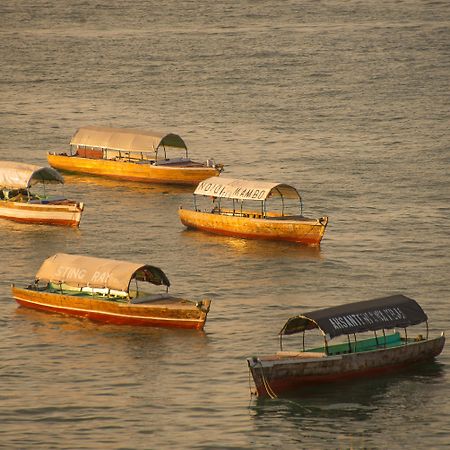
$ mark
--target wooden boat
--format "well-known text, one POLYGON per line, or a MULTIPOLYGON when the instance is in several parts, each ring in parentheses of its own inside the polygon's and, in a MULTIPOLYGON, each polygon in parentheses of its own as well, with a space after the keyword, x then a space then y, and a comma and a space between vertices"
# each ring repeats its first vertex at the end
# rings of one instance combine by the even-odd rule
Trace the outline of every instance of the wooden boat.
POLYGON ((35 309, 85 318, 95 321, 121 325, 172 327, 196 329, 203 329, 211 302, 207 299, 196 302, 187 300, 169 295, 168 290, 170 283, 164 272, 155 266, 124 261, 58 253, 44 261, 36 275, 34 283, 25 288, 12 286, 13 297, 22 306, 35 309), (148 287, 165 286, 164 292, 152 292, 148 287))
POLYGON ((78 129, 72 138, 70 144, 70 154, 49 152, 47 156, 50 165, 59 170, 105 176, 118 179, 154 183, 159 183, 195 185, 206 178, 220 174, 223 169, 222 165, 216 163, 211 159, 203 163, 193 161, 189 158, 186 144, 180 136, 170 133, 151 132, 133 129, 121 129, 90 126, 86 126, 78 129), (183 152, 182 156, 168 158, 169 150, 173 155, 173 151, 183 152))
POLYGON ((417 302, 403 295, 396 295, 387 297, 328 308, 299 315, 289 319, 280 332, 280 351, 274 355, 248 358, 247 362, 255 383, 258 396, 275 397, 283 393, 315 383, 331 382, 358 376, 369 376, 407 366, 411 364, 432 359, 441 353, 445 342, 444 332, 439 337, 428 338, 428 318, 417 302), (324 346, 305 350, 305 330, 319 329, 324 337, 324 346), (284 351, 282 336, 303 333, 302 351, 284 351), (407 327, 426 322, 426 336, 420 335, 414 338, 407 337, 407 327), (347 337, 347 342, 333 345, 328 344, 329 340, 343 335, 347 337), (374 337, 356 341, 356 333, 374 332, 374 337), (404 336, 395 330, 388 335, 384 332, 395 328, 404 328, 404 336), (382 336, 376 334, 378 330, 383 330, 382 336), (351 334, 355 339, 350 339, 351 334))
POLYGON ((71 226, 75 227, 79 226, 84 207, 83 203, 78 202, 61 197, 52 197, 45 194, 45 186, 49 184, 64 184, 64 179, 57 171, 49 167, 42 167, 34 165, 7 161, 0 161, 0 217, 19 222, 71 226), (29 189, 37 184, 41 184, 44 190, 44 194, 38 195, 29 189))
POLYGON ((301 196, 295 188, 286 184, 243 180, 219 177, 212 177, 199 183, 194 193, 194 206, 193 210, 180 208, 179 215, 181 222, 187 227, 224 235, 246 238, 288 241, 315 246, 319 245, 323 237, 329 218, 325 216, 318 219, 312 219, 303 216, 303 208, 301 196), (270 210, 272 203, 277 203, 278 210, 270 210), (257 207, 250 210, 247 206, 248 202, 257 207), (206 199, 213 204, 202 205, 201 198, 204 204, 206 199))

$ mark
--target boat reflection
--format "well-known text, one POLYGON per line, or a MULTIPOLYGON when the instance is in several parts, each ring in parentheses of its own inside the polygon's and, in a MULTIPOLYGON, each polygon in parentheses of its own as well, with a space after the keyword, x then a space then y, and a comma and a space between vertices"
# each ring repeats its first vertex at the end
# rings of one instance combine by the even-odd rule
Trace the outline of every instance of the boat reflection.
POLYGON ((435 395, 432 387, 439 382, 445 376, 444 367, 441 363, 434 361, 418 364, 395 374, 381 375, 371 379, 359 379, 351 380, 319 386, 311 386, 301 389, 277 399, 271 400, 258 397, 252 401, 250 408, 257 423, 261 420, 261 427, 266 419, 279 420, 301 421, 307 419, 322 419, 336 421, 342 424, 342 420, 370 420, 374 414, 389 406, 394 408, 400 404, 406 409, 420 410, 423 405, 429 403, 427 397, 435 395))
POLYGON ((216 246, 218 251, 220 247, 226 247, 236 253, 248 256, 277 258, 278 257, 312 260, 319 260, 323 259, 320 247, 305 246, 294 243, 279 241, 270 241, 238 238, 206 233, 202 231, 190 229, 184 229, 181 234, 182 238, 191 241, 197 242, 202 245, 216 246))
POLYGON ((117 325, 95 322, 83 318, 68 316, 62 316, 59 314, 39 311, 27 308, 20 307, 15 309, 16 319, 21 323, 17 324, 18 328, 26 322, 27 329, 31 325, 35 334, 39 335, 41 342, 48 344, 54 344, 62 340, 62 333, 76 333, 80 342, 88 342, 93 336, 98 344, 102 342, 109 347, 111 346, 111 339, 114 339, 114 346, 118 345, 122 342, 127 345, 131 339, 134 343, 143 342, 148 342, 149 338, 154 346, 155 340, 178 339, 190 341, 191 345, 198 345, 193 343, 205 342, 207 338, 205 331, 173 328, 171 329, 159 327, 140 327, 117 325))
MULTIPOLYGON (((74 380, 81 380, 86 383, 85 388, 89 389, 96 385, 99 372, 111 377, 106 387, 101 383, 99 389, 110 390, 116 394, 117 390, 126 389, 124 382, 133 385, 138 389, 142 388, 141 382, 136 382, 135 378, 146 381, 147 389, 154 389, 154 395, 159 395, 157 390, 172 378, 181 385, 180 376, 185 380, 192 366, 192 361, 200 355, 206 355, 209 350, 209 341, 205 333, 199 330, 183 330, 148 327, 133 327, 94 323, 88 320, 51 314, 19 307, 12 317, 20 346, 23 341, 22 336, 32 336, 33 343, 26 346, 31 355, 34 350, 41 360, 41 380, 55 375, 54 363, 58 365, 58 373, 70 373, 74 380), (167 365, 172 364, 175 356, 177 360, 177 370, 168 372, 167 365), (132 372, 128 377, 123 377, 123 367, 132 372)), ((39 388, 42 395, 54 395, 54 385, 49 382, 39 388)), ((197 379, 201 379, 201 373, 196 373, 197 379)))
POLYGON ((113 178, 108 178, 84 174, 84 175, 69 173, 64 173, 65 184, 92 184, 108 188, 127 189, 142 193, 146 193, 153 192, 157 194, 173 193, 178 194, 192 194, 193 190, 193 186, 164 184, 152 184, 141 182, 122 180, 117 180, 113 178))

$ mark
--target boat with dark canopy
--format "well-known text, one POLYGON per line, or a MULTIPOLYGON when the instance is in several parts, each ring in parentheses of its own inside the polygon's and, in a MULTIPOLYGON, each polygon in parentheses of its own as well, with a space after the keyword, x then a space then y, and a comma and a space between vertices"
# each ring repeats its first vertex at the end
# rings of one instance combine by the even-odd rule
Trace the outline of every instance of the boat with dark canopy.
POLYGON ((292 317, 286 322, 280 332, 280 351, 273 355, 247 358, 247 362, 255 383, 258 396, 274 397, 312 383, 329 382, 359 376, 367 376, 400 368, 415 363, 432 359, 441 353, 445 342, 444 333, 434 338, 429 338, 428 317, 416 301, 403 295, 394 295, 386 297, 317 310, 292 317), (324 339, 322 346, 309 349, 305 349, 305 331, 319 329, 324 339), (284 351, 283 346, 283 336, 293 335, 302 333, 302 351, 284 351), (408 337, 407 328, 411 326, 426 323, 425 336, 421 334, 415 337, 408 337), (330 345, 329 341, 340 336, 347 336, 346 342, 330 345), (373 337, 357 340, 356 333, 373 332, 373 337), (404 329, 403 336, 395 329, 404 329), (387 334, 385 330, 393 330, 387 334))

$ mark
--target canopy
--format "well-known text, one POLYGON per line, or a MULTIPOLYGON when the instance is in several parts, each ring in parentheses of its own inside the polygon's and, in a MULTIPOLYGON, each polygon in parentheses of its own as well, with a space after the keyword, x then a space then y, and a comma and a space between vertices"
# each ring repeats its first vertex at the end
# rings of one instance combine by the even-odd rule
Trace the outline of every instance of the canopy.
POLYGON ((149 282, 157 285, 163 284, 170 287, 170 282, 162 270, 157 267, 124 261, 85 256, 59 253, 45 260, 36 275, 36 281, 41 280, 56 283, 64 283, 72 286, 83 287, 107 288, 122 291, 128 292, 130 281, 135 278, 138 280, 149 282))
POLYGON ((273 193, 288 198, 300 199, 300 195, 295 188, 286 184, 272 183, 273 182, 252 181, 220 177, 211 177, 199 183, 194 194, 199 195, 211 196, 223 198, 246 200, 264 200, 273 193))
POLYGON ((7 161, 0 161, 0 188, 13 189, 26 189, 35 184, 44 182, 53 183, 64 183, 63 177, 56 170, 49 167, 42 167, 30 164, 7 161))
POLYGON ((395 295, 387 297, 337 306, 307 313, 290 318, 286 323, 279 334, 286 335, 302 332, 308 329, 319 328, 323 333, 328 335, 332 338, 340 335, 368 331, 376 331, 382 329, 403 328, 427 321, 427 316, 416 301, 403 295, 395 295))
POLYGON ((145 131, 134 129, 121 129, 91 126, 87 126, 78 129, 72 138, 70 144, 75 145, 123 151, 143 152, 156 151, 161 146, 165 146, 186 149, 186 145, 182 138, 176 134, 145 131))

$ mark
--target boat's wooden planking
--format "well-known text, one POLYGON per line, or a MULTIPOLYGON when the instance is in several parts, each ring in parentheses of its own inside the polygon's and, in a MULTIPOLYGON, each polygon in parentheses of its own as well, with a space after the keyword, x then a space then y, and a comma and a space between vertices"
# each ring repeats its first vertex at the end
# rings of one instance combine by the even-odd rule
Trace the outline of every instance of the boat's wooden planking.
POLYGON ((94 175, 106 176, 123 180, 153 183, 161 183, 187 185, 196 185, 201 181, 212 176, 217 176, 221 171, 217 168, 204 166, 200 167, 196 165, 191 166, 187 165, 154 165, 147 163, 141 164, 124 160, 93 159, 49 153, 47 156, 48 161, 51 166, 57 169, 69 172, 79 172, 94 175))
POLYGON ((281 240, 299 243, 314 246, 319 245, 324 235, 327 223, 326 217, 322 221, 318 219, 298 219, 294 220, 284 219, 282 220, 228 215, 196 211, 180 208, 179 211, 180 220, 186 227, 193 228, 217 234, 246 238, 272 240, 281 240))
POLYGON ((82 203, 72 202, 67 202, 64 204, 38 204, 0 200, 0 217, 18 222, 67 226, 78 227, 84 207, 82 203))
POLYGON ((197 307, 195 303, 178 298, 173 298, 150 304, 134 304, 106 299, 101 299, 85 295, 80 296, 59 294, 13 287, 13 296, 19 304, 26 307, 86 318, 97 321, 116 324, 175 327, 182 328, 203 329, 209 308, 209 302, 205 302, 205 307, 197 307))
POLYGON ((287 355, 278 355, 257 360, 253 359, 248 360, 249 366, 255 381, 256 388, 259 396, 272 396, 303 387, 310 384, 329 382, 393 371, 415 363, 432 359, 441 353, 446 338, 442 335, 437 338, 407 343, 403 342, 400 346, 371 351, 328 356, 318 354, 316 358, 305 358, 287 355))

